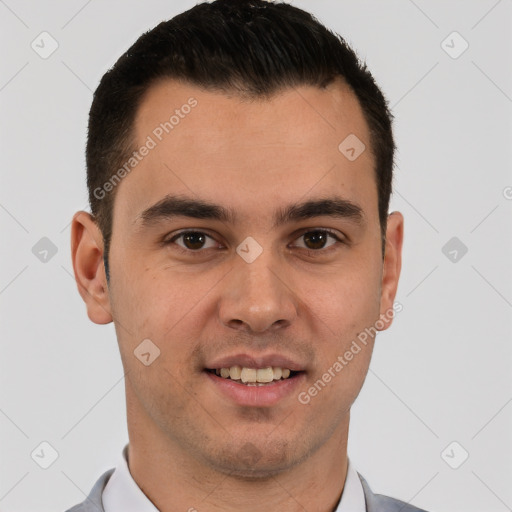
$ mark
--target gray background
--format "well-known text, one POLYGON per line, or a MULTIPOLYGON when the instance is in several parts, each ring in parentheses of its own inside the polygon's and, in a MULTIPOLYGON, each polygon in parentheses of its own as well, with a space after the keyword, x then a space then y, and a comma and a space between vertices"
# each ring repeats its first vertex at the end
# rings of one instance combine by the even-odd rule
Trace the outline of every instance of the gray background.
MULTIPOLYGON (((380 334, 365 386, 353 410, 349 448, 350 458, 375 491, 398 497, 434 512, 512 511, 512 385, 511 380, 512 236, 511 114, 512 110, 511 0, 451 1, 402 0, 372 1, 294 0, 294 5, 306 8, 347 39, 366 61, 387 95, 396 117, 395 128, 399 150, 392 208, 402 211, 406 220, 404 266, 397 298, 404 308, 389 331, 380 334), (470 47, 460 56, 466 40, 470 47)), ((84 156, 87 117, 93 91, 102 75, 142 32, 192 6, 194 1, 61 0, 57 1, 0 0, 1 73, 0 80, 2 183, 0 191, 1 255, 0 277, 1 337, 0 380, 0 511, 60 511, 82 500, 102 471, 114 466, 127 439, 122 368, 112 325, 99 327, 89 321, 72 276, 69 221, 76 210, 87 209, 84 156), (47 30, 60 46, 45 60, 31 48, 31 42, 50 50, 51 39, 40 40, 47 30), (58 452, 58 459, 46 470, 37 463, 51 462, 49 449, 43 447, 44 457, 30 457, 44 440, 58 452), (57 252, 53 254, 43 237, 50 239, 57 252)))

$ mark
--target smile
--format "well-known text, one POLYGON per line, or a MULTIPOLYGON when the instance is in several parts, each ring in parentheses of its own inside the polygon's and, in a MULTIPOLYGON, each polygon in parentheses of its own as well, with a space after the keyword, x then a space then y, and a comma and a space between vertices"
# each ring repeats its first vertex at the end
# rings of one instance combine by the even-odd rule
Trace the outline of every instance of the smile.
POLYGON ((235 365, 228 368, 227 367, 208 370, 210 372, 214 373, 222 378, 227 379, 250 386, 253 385, 265 385, 276 381, 288 379, 296 373, 287 368, 267 366, 263 368, 258 368, 242 367, 238 365, 235 365))

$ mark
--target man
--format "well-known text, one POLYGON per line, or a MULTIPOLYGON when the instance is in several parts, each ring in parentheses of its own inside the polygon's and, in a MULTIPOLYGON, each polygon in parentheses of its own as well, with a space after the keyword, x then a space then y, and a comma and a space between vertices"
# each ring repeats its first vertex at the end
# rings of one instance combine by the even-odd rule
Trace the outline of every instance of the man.
POLYGON ((288 4, 251 0, 219 0, 200 4, 141 36, 102 79, 91 106, 87 151, 88 183, 92 214, 77 212, 72 223, 72 255, 76 281, 91 320, 99 324, 114 322, 124 369, 129 439, 119 463, 100 477, 86 500, 71 511, 302 511, 375 512, 420 510, 398 500, 374 494, 346 456, 350 410, 365 380, 377 331, 389 328, 396 309, 394 302, 401 266, 403 218, 399 212, 388 214, 394 147, 390 115, 385 99, 369 73, 346 43, 307 13, 288 4))

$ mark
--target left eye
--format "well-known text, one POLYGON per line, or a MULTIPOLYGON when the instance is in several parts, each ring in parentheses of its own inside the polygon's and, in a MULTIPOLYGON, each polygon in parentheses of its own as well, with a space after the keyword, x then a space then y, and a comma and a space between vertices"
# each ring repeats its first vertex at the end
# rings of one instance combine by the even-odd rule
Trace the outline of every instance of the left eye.
POLYGON ((319 250, 324 249, 333 245, 337 242, 341 242, 340 238, 332 232, 325 230, 313 230, 304 233, 300 236, 299 236, 298 240, 303 239, 304 241, 304 245, 300 247, 311 250, 319 250), (326 245, 330 237, 333 241, 328 245, 326 245))

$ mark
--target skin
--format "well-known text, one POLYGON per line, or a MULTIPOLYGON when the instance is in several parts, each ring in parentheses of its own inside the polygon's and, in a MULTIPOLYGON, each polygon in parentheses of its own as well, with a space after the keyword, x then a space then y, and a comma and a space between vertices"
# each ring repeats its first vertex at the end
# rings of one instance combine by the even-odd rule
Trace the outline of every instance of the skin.
MULTIPOLYGON (((358 334, 391 311, 400 275, 404 217, 397 211, 388 216, 384 260, 377 205, 378 198, 367 124, 354 94, 339 81, 324 89, 306 86, 288 89, 266 100, 245 101, 234 95, 215 93, 167 80, 151 87, 139 108, 134 131, 136 147, 140 147, 155 128, 192 96, 199 104, 117 185, 109 259, 111 279, 108 287, 103 262, 103 240, 97 225, 88 212, 76 212, 72 224, 72 257, 77 284, 91 320, 101 325, 114 321, 124 369, 129 437, 129 467, 133 478, 159 510, 240 511, 331 511, 341 496, 347 468, 347 445, 350 411, 368 372, 374 338, 306 406, 300 403, 295 392, 270 407, 242 407, 222 396, 202 371, 213 358, 238 353, 282 353, 304 364, 306 379, 297 391, 307 390, 344 354, 358 334), (140 213, 168 194, 179 194, 232 208, 237 216, 236 222, 178 217, 143 227, 140 213), (363 209, 363 223, 324 215, 273 227, 274 209, 296 203, 335 195, 349 200, 363 209), (210 236, 195 257, 183 237, 168 245, 158 243, 185 228, 199 230, 210 236), (134 357, 133 350, 147 337, 160 348, 160 356, 147 367, 134 357), (349 161, 337 147, 350 134, 355 134, 368 148, 354 161, 349 161), (237 246, 250 235, 264 250, 250 265, 236 253, 237 246), (345 243, 329 238, 322 249, 310 245, 303 235, 315 229, 332 229, 345 243)), ((380 330, 388 328, 391 322, 388 315, 380 330)))

